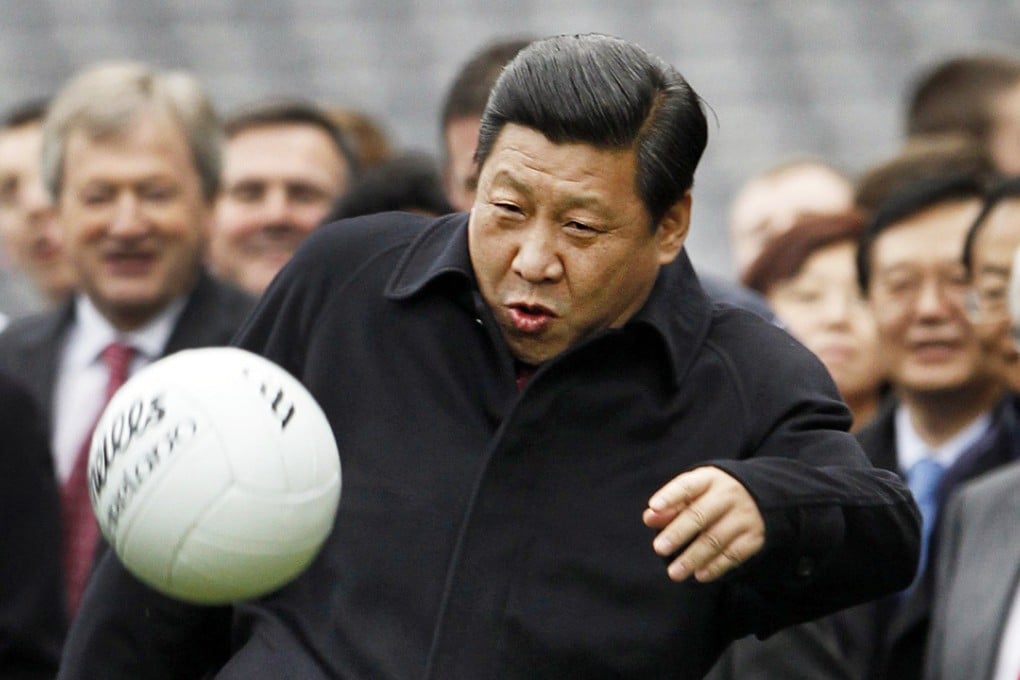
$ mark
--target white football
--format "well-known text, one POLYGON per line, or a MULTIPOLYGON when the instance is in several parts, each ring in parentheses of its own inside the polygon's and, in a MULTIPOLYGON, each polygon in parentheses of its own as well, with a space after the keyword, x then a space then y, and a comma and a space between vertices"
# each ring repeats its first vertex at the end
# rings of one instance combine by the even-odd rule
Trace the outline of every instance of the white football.
POLYGON ((127 569, 141 580, 165 594, 194 603, 219 604, 257 597, 288 583, 309 564, 332 529, 340 496, 341 478, 339 457, 334 435, 321 408, 298 380, 269 360, 238 348, 220 347, 184 351, 165 357, 138 372, 119 389, 103 412, 92 438, 88 471, 89 494, 101 531, 127 569))

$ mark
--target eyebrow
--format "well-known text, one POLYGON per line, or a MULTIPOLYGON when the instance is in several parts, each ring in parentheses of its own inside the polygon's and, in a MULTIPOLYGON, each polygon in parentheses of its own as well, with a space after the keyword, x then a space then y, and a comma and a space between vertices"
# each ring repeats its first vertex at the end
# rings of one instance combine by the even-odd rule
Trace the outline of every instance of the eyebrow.
MULTIPOLYGON (((557 208, 561 210, 567 210, 580 208, 595 210, 601 214, 605 212, 605 205, 597 196, 573 196, 557 204, 557 208)), ((527 185, 520 181, 506 170, 501 170, 493 176, 493 185, 503 182, 512 189, 521 193, 530 198, 534 196, 534 191, 527 185)))

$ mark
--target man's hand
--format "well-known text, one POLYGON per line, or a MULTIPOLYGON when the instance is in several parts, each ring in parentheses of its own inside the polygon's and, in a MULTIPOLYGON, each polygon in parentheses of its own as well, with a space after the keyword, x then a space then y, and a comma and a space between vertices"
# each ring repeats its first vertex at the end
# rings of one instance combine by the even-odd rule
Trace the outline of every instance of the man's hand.
POLYGON ((742 484, 721 469, 710 467, 700 467, 678 476, 657 491, 651 498, 642 519, 648 527, 662 529, 653 540, 654 552, 664 557, 672 554, 679 548, 690 542, 685 549, 668 567, 668 576, 675 581, 683 581, 692 573, 699 582, 713 581, 759 552, 764 545, 765 535, 764 521, 754 500, 742 484))

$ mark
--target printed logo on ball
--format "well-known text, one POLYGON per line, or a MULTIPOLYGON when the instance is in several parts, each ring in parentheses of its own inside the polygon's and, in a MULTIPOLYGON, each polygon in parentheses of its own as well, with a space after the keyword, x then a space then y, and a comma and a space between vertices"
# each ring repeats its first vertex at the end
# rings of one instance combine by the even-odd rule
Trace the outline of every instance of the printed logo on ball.
POLYGON ((103 509, 106 517, 105 525, 109 539, 113 542, 119 519, 139 488, 175 451, 194 437, 198 431, 198 425, 194 418, 187 417, 157 432, 153 429, 163 425, 168 413, 163 394, 154 397, 134 400, 129 407, 115 414, 102 432, 101 439, 93 439, 93 448, 100 447, 90 455, 89 491, 94 507, 100 507, 99 501, 107 491, 103 509), (107 492, 109 475, 115 464, 133 444, 137 445, 149 431, 156 432, 156 440, 148 444, 144 452, 131 458, 131 463, 123 470, 118 483, 107 492))

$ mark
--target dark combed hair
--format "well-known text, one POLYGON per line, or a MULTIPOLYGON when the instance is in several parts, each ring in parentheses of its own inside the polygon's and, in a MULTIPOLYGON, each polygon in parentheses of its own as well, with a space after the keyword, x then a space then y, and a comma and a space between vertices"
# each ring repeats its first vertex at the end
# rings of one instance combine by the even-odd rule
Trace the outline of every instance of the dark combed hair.
POLYGON ((246 130, 275 125, 292 124, 313 126, 323 131, 332 141, 338 153, 346 164, 351 177, 357 176, 360 169, 359 159, 354 145, 325 109, 312 102, 299 99, 275 99, 262 101, 243 106, 227 116, 224 122, 224 130, 227 140, 246 130))
POLYGON ((0 129, 6 129, 19 127, 32 123, 42 123, 45 117, 51 100, 47 97, 28 100, 20 103, 9 109, 0 120, 0 129))
POLYGON ((871 275, 871 258, 874 244, 878 237, 889 228, 931 207, 947 203, 983 198, 987 185, 987 178, 967 172, 927 178, 900 190, 885 201, 878 209, 868 223, 860 238, 857 254, 857 272, 860 289, 867 296, 869 288, 871 275))
POLYGON ((441 175, 433 158, 423 152, 405 152, 365 170, 336 202, 330 212, 322 221, 326 223, 345 218, 390 211, 412 211, 434 215, 442 215, 455 211, 447 199, 443 190, 441 175))
POLYGON ((991 183, 998 174, 990 155, 985 147, 969 136, 956 133, 951 134, 923 135, 910 139, 898 154, 868 170, 860 177, 855 186, 855 205, 867 214, 873 214, 883 203, 900 190, 929 178, 935 178, 953 174, 973 174, 991 183))
POLYGON ((605 35, 591 34, 553 37, 533 42, 505 67, 493 89, 482 117, 476 163, 482 168, 502 128, 508 124, 520 125, 540 132, 553 143, 582 143, 605 149, 634 149, 637 157, 636 191, 651 216, 652 225, 656 226, 667 210, 691 188, 695 170, 707 143, 707 123, 700 98, 676 69, 632 43, 605 35))
POLYGON ((962 256, 962 261, 969 275, 972 275, 973 253, 976 239, 991 213, 1002 201, 1020 198, 1020 176, 1003 180, 991 187, 987 192, 983 202, 982 209, 967 233, 962 256))
POLYGON ((788 230, 770 240, 742 277, 742 283, 749 288, 767 296, 773 287, 796 276, 810 257, 818 251, 832 245, 847 242, 856 244, 865 225, 864 217, 857 211, 843 213, 821 214, 809 214, 799 217, 788 230))

